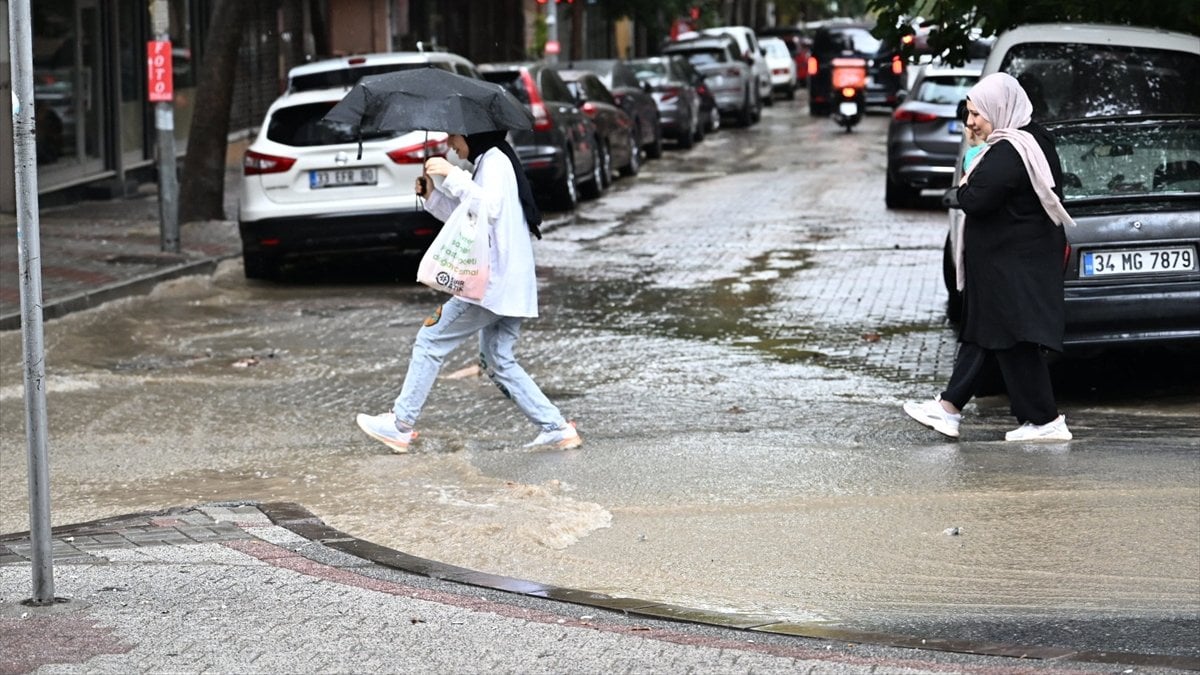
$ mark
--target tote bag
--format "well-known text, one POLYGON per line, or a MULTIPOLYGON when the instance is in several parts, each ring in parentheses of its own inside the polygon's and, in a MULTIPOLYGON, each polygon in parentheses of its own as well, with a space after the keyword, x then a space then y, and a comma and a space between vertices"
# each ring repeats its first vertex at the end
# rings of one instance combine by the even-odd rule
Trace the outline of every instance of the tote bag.
POLYGON ((490 270, 489 238, 486 226, 480 226, 476 215, 469 212, 468 205, 464 202, 455 209, 423 256, 418 267, 417 281, 434 289, 472 300, 481 300, 487 288, 490 270))

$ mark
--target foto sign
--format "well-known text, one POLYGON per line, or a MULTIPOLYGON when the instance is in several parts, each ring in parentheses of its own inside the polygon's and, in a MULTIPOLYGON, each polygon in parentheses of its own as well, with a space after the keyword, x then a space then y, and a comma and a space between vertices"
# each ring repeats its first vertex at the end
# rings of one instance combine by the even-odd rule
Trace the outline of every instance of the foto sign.
POLYGON ((152 102, 170 102, 173 98, 172 50, 170 41, 148 41, 147 46, 147 66, 148 100, 152 102))

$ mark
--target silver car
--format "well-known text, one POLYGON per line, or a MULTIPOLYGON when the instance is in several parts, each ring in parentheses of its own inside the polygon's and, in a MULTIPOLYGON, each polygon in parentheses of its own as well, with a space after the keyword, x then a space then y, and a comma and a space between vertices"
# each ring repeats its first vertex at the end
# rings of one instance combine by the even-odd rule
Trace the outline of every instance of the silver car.
POLYGON ((755 79, 750 65, 738 57, 736 43, 730 36, 720 35, 694 38, 670 43, 664 47, 663 53, 667 55, 677 54, 683 56, 703 75, 722 115, 733 117, 740 126, 749 126, 761 118, 762 99, 758 95, 755 79))
POLYGON ((944 189, 950 187, 955 171, 955 163, 962 140, 963 124, 956 116, 957 105, 966 97, 967 91, 980 79, 981 65, 958 67, 924 66, 918 75, 910 94, 894 112, 888 129, 886 186, 885 197, 887 208, 913 207, 924 189, 944 189))

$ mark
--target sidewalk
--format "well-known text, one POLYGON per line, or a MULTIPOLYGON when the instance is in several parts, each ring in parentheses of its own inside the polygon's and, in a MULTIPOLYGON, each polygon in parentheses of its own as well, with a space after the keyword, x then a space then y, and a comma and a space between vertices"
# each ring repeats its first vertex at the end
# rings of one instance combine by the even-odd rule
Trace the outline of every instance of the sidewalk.
POLYGON ((370 544, 329 528, 297 504, 212 504, 56 528, 53 543, 55 593, 62 601, 47 607, 25 606, 32 589, 28 534, 0 536, 0 673, 51 672, 283 672, 572 673, 644 672, 661 673, 901 673, 1160 672, 1170 667, 1197 668, 1195 660, 1090 654, 933 640, 903 646, 897 636, 867 635, 732 616, 556 588, 449 567, 370 544))

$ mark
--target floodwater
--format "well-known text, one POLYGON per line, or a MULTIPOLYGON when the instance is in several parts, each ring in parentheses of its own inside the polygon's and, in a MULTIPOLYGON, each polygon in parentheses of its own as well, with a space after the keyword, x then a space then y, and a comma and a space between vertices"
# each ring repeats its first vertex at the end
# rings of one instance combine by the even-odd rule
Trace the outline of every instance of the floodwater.
MULTIPOLYGON (((372 270, 301 271, 287 284, 246 283, 236 260, 209 277, 169 281, 154 292, 49 322, 46 334, 54 524, 64 524, 137 511, 230 500, 299 502, 341 531, 412 554, 468 568, 569 587, 698 607, 835 623, 882 622, 927 614, 968 620, 1002 617, 1200 616, 1200 437, 1195 362, 1168 354, 1121 355, 1061 366, 1056 380, 1078 441, 1013 447, 998 440, 1012 424, 1003 397, 984 397, 968 410, 961 442, 946 442, 902 417, 901 401, 931 395, 947 375, 955 341, 940 317, 940 258, 945 216, 936 209, 890 212, 883 210, 882 116, 872 116, 851 136, 804 116, 802 104, 780 104, 753 130, 725 129, 690 152, 673 152, 572 216, 559 216, 538 245, 543 316, 526 324, 518 356, 547 393, 577 423, 587 443, 567 453, 523 450, 536 432, 476 370, 469 346, 451 355, 420 422, 421 439, 409 456, 393 455, 357 431, 354 413, 385 411, 396 394, 416 329, 440 297, 411 283, 411 263, 391 261, 372 270)), ((0 532, 27 528, 19 331, 0 334, 0 532)))

